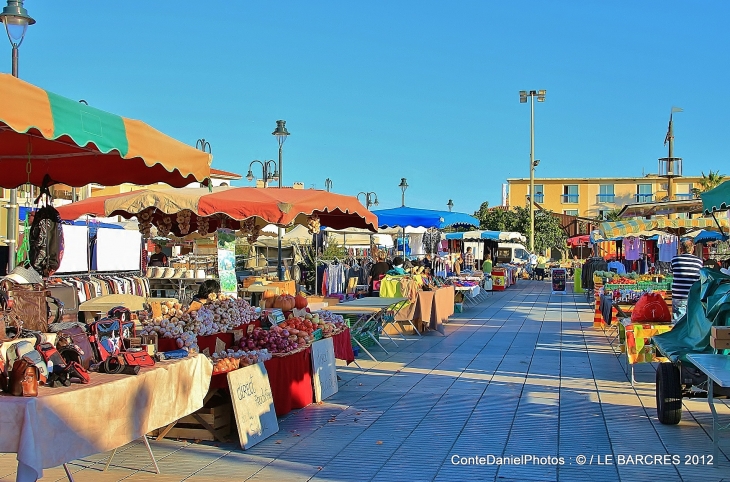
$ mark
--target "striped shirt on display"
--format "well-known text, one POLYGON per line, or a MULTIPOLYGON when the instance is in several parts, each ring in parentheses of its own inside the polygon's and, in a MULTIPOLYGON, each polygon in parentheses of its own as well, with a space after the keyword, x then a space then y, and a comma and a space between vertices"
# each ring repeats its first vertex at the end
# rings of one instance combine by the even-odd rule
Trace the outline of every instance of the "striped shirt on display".
POLYGON ((671 288, 673 299, 687 299, 691 287, 700 277, 699 270, 703 267, 703 263, 701 259, 691 254, 682 254, 674 257, 671 262, 671 267, 673 276, 673 280, 671 288))

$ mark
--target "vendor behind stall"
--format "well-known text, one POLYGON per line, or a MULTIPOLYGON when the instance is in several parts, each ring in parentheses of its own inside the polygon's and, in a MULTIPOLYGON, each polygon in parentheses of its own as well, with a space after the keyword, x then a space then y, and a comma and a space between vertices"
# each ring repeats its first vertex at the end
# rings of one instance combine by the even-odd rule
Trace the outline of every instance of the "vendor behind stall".
POLYGON ((386 261, 387 256, 385 251, 378 251, 376 255, 377 262, 371 269, 368 281, 369 287, 369 296, 373 296, 373 292, 379 291, 379 282, 382 278, 390 269, 390 265, 386 261))
POLYGON ((221 291, 220 283, 217 280, 209 279, 200 284, 199 289, 197 294, 193 296, 190 308, 191 311, 196 311, 210 299, 210 295, 213 294, 218 295, 221 291))
POLYGON ((154 244, 154 254, 151 255, 147 266, 154 267, 169 267, 169 262, 167 257, 162 251, 162 247, 158 244, 154 244))
POLYGON ((404 259, 400 256, 396 256, 393 261, 393 268, 386 273, 389 275, 405 275, 406 273, 404 266, 404 259))

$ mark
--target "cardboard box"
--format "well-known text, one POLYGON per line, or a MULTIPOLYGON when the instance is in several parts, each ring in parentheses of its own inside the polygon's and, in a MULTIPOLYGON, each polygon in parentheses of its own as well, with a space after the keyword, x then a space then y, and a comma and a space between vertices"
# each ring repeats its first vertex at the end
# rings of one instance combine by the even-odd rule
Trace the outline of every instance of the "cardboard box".
POLYGON ((717 339, 726 340, 730 340, 730 327, 719 327, 713 326, 711 330, 711 336, 717 339))
POLYGON ((710 344, 713 348, 718 349, 730 349, 730 339, 718 339, 714 337, 711 337, 710 342, 710 344))

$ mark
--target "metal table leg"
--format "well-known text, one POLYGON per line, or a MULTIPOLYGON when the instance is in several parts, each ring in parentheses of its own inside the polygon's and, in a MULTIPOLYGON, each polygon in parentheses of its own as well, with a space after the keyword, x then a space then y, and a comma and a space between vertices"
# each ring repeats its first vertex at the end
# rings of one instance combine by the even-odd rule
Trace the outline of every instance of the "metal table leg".
POLYGON ((714 383, 708 376, 708 383, 707 398, 708 402, 712 415, 712 428, 713 450, 713 465, 718 468, 719 456, 718 431, 718 426, 717 413, 716 409, 714 405, 713 387, 714 383))

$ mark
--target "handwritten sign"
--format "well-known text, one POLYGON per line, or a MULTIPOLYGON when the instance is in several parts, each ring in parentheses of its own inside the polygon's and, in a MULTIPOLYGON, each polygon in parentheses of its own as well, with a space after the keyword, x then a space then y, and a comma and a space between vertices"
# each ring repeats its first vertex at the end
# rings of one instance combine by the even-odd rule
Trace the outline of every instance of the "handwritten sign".
POLYGON ((554 268, 551 270, 552 286, 552 294, 566 294, 566 268, 554 268))
POLYGON ((313 379, 315 402, 319 402, 338 392, 338 384, 333 343, 332 337, 313 342, 311 349, 312 349, 311 356, 313 368, 313 379))
POLYGON ((241 448, 245 450, 264 440, 279 431, 268 374, 263 363, 242 368, 228 373, 227 377, 233 404, 234 412, 241 448))

